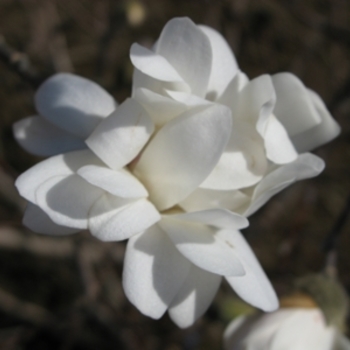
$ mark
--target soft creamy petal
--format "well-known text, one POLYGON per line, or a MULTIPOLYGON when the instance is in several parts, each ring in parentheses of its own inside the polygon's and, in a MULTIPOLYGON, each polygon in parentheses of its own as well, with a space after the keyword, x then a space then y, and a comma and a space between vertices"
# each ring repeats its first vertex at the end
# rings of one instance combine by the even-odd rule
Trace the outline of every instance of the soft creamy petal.
POLYGON ((197 211, 209 209, 214 208, 224 208, 230 210, 237 213, 239 208, 245 206, 250 203, 250 197, 242 192, 237 190, 226 191, 214 190, 198 188, 179 204, 183 209, 189 212, 193 211, 197 211))
POLYGON ((229 83, 238 72, 238 66, 235 58, 230 47, 222 35, 217 31, 207 26, 201 25, 197 27, 199 27, 205 34, 208 38, 210 42, 212 50, 212 61, 211 72, 208 85, 207 92, 207 98, 211 100, 216 100, 223 92, 229 83))
POLYGON ((88 165, 83 167, 78 170, 77 174, 90 183, 116 196, 124 198, 136 198, 147 197, 148 193, 144 186, 131 173, 124 169, 117 170, 113 170, 109 168, 101 166, 92 165, 88 165))
POLYGON ((216 294, 221 282, 221 276, 208 272, 199 268, 192 264, 190 271, 184 283, 169 308, 169 316, 179 327, 184 328, 191 326, 197 319, 203 315, 208 308, 216 294))
POLYGON ((28 152, 40 156, 50 156, 75 150, 87 148, 85 144, 82 140, 55 126, 39 116, 33 116, 17 121, 13 126, 13 133, 18 143, 28 152))
POLYGON ((159 223, 160 227, 165 231, 180 252, 189 260, 198 267, 213 273, 221 275, 238 276, 243 276, 245 272, 237 256, 235 248, 224 240, 217 236, 214 228, 198 223, 188 222, 181 220, 175 219, 171 216, 164 216, 159 223))
POLYGON ((64 235, 69 235, 80 231, 81 230, 74 229, 67 227, 61 226, 54 223, 44 211, 37 206, 29 202, 26 208, 23 219, 23 224, 30 229, 35 232, 43 234, 63 236, 64 235))
POLYGON ((325 105, 320 97, 314 92, 308 89, 308 93, 313 104, 321 119, 321 123, 312 128, 294 136, 292 140, 299 153, 304 152, 312 150, 330 141, 340 134, 340 127, 337 123, 332 117, 329 113, 325 105))
POLYGON ((133 304, 144 314, 153 318, 160 318, 167 309, 185 281, 192 264, 180 254, 168 237, 156 224, 146 231, 129 239, 124 260, 123 285, 125 293, 129 300, 133 304))
POLYGON ((36 203, 56 224, 79 229, 88 229, 88 218, 90 209, 97 199, 102 196, 103 192, 102 190, 90 184, 77 175, 59 175, 51 178, 39 186, 36 192, 36 203))
POLYGON ((200 186, 202 188, 216 190, 233 190, 251 186, 261 180, 267 169, 267 161, 263 142, 258 134, 251 125, 243 122, 234 122, 231 136, 229 142, 218 163, 210 174, 200 186))
POLYGON ((210 173, 219 159, 226 145, 231 133, 231 119, 230 112, 225 106, 214 105, 202 110, 191 110, 174 119, 165 125, 155 136, 146 148, 135 168, 134 172, 148 190, 152 202, 161 210, 169 208, 188 196, 210 173))
POLYGON ((154 130, 154 126, 152 120, 142 106, 135 99, 127 99, 124 103, 119 106, 116 111, 103 121, 98 126, 86 141, 88 147, 104 161, 110 167, 117 170, 123 167, 134 159, 138 155, 142 148, 147 142, 154 130))
POLYGON ((204 97, 206 93, 212 66, 212 51, 209 39, 189 18, 174 18, 165 25, 156 46, 156 53, 164 57, 172 65, 182 78, 191 88, 191 92, 198 96, 204 97))
POLYGON ((39 163, 20 175, 17 179, 15 184, 22 197, 33 203, 36 203, 36 199, 35 192, 38 187, 39 186, 49 179, 58 175, 70 175, 75 173, 80 168, 85 165, 89 164, 102 165, 103 163, 89 150, 81 150, 55 156, 45 160, 39 163))
POLYGON ((140 71, 145 74, 155 79, 162 81, 175 82, 179 82, 183 81, 183 80, 176 70, 173 67, 164 57, 136 43, 131 46, 130 52, 130 56, 132 64, 140 71))
POLYGON ((35 98, 36 107, 39 113, 45 118, 60 128, 65 130, 81 138, 85 138, 90 134, 100 121, 114 111, 116 107, 116 103, 112 96, 108 94, 105 90, 95 83, 87 79, 72 74, 64 73, 59 73, 46 80, 40 87, 36 93, 35 98))
POLYGON ((209 209, 201 211, 194 212, 181 214, 171 215, 171 218, 187 222, 200 223, 213 226, 219 228, 223 228, 236 230, 246 228, 249 224, 247 219, 239 214, 233 213, 225 209, 219 208, 221 209, 209 209))
POLYGON ((300 80, 294 75, 290 73, 280 73, 272 76, 272 80, 276 93, 277 99, 274 113, 276 116, 286 129, 290 137, 293 137, 320 124, 321 120, 320 116, 311 100, 306 88, 300 80))
POLYGON ((167 90, 164 92, 174 100, 184 105, 188 108, 190 108, 202 106, 208 106, 212 104, 213 103, 203 98, 197 96, 190 93, 179 91, 167 90))
POLYGON ((260 265, 253 252, 240 232, 232 230, 221 230, 216 234, 224 241, 229 243, 234 249, 246 272, 245 276, 225 276, 228 282, 234 290, 243 300, 252 305, 265 311, 272 311, 278 308, 278 300, 275 292, 271 284, 260 265))
POLYGON ((103 241, 120 241, 131 237, 136 234, 144 231, 161 219, 160 215, 153 205, 145 199, 137 200, 124 199, 106 194, 98 199, 93 205, 89 212, 89 229, 94 236, 103 241))
POLYGON ((281 166, 267 174, 254 190, 251 204, 244 212, 244 216, 248 216, 252 214, 262 206, 274 195, 293 183, 300 180, 318 176, 323 170, 325 165, 322 159, 310 153, 306 153, 299 156, 296 161, 293 162, 286 165, 281 166))

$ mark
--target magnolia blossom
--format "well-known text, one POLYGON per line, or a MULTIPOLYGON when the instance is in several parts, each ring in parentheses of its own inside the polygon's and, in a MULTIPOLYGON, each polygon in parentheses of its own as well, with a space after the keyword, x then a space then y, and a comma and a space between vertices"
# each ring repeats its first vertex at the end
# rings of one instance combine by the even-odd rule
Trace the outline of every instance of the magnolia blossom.
POLYGON ((158 128, 187 111, 199 110, 213 106, 224 106, 231 111, 232 127, 228 142, 219 160, 211 173, 199 186, 196 190, 179 203, 182 208, 189 211, 206 209, 216 207, 223 207, 246 216, 250 215, 258 209, 275 194, 296 181, 318 175, 324 169, 324 162, 318 157, 307 152, 333 139, 339 132, 339 127, 330 115, 320 97, 314 92, 306 88, 297 77, 288 73, 282 73, 271 76, 263 75, 250 81, 238 68, 235 58, 224 38, 216 31, 206 26, 197 26, 187 18, 176 18, 167 23, 153 49, 147 49, 135 43, 131 48, 131 60, 135 67, 133 83, 133 97, 143 105, 158 128))
POLYGON ((350 350, 350 341, 342 335, 335 327, 327 325, 323 314, 321 310, 317 308, 284 308, 270 314, 260 314, 248 316, 241 316, 230 323, 224 334, 225 350, 317 350, 350 350))
POLYGON ((338 128, 319 99, 291 75, 263 76, 250 81, 238 69, 233 54, 220 34, 209 28, 195 25, 188 19, 174 19, 167 24, 152 51, 135 44, 131 47, 131 59, 136 68, 133 85, 133 96, 117 106, 113 99, 94 84, 70 75, 55 75, 40 88, 35 102, 41 116, 37 123, 19 122, 15 128, 15 134, 21 145, 38 154, 57 154, 33 167, 19 177, 16 183, 19 193, 30 202, 24 217, 24 224, 36 232, 61 235, 88 229, 96 237, 104 241, 119 241, 128 239, 123 274, 123 286, 128 299, 143 313, 157 319, 168 310, 171 318, 181 327, 189 326, 208 309, 223 276, 244 301, 266 311, 274 310, 278 303, 274 291, 250 248, 239 231, 248 225, 246 217, 257 209, 275 193, 295 181, 317 175, 323 168, 323 161, 309 153, 297 153, 328 141, 337 134, 338 128), (39 137, 51 128, 54 135, 39 143, 39 137), (298 114, 293 122, 288 118, 292 106, 298 114))

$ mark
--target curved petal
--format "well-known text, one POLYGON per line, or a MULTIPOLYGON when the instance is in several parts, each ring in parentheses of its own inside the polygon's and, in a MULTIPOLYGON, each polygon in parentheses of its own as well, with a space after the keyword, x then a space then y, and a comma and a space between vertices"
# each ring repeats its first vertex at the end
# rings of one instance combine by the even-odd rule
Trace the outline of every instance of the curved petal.
POLYGON ((144 199, 138 200, 122 199, 106 194, 105 194, 95 202, 89 212, 89 228, 92 235, 103 241, 119 241, 130 238, 134 235, 144 231, 161 219, 160 215, 153 205, 148 201, 144 199))
POLYGON ((206 93, 209 80, 212 63, 212 51, 209 39, 189 18, 174 18, 165 25, 156 46, 156 53, 164 57, 172 65, 182 78, 191 88, 191 92, 198 96, 204 97, 206 93))
POLYGON ((123 167, 134 159, 139 153, 150 137, 154 130, 154 126, 152 120, 142 106, 135 99, 127 99, 124 103, 119 106, 116 111, 103 121, 97 127, 86 141, 86 143, 91 150, 110 167, 117 170, 123 167))
POLYGON ((161 317, 169 306, 183 284, 188 274, 191 263, 180 254, 164 232, 156 224, 144 232, 129 239, 124 260, 123 285, 125 293, 130 302, 136 306, 143 314, 157 319, 161 317))
POLYGON ((197 96, 190 93, 181 91, 165 90, 165 93, 173 99, 173 100, 178 102, 182 104, 188 108, 191 108, 203 106, 208 106, 213 104, 209 101, 203 98, 197 96))
POLYGON ((313 104, 321 119, 321 123, 310 129, 309 129, 302 133, 295 135, 292 140, 298 152, 304 152, 312 150, 330 141, 339 135, 340 131, 340 127, 337 123, 332 117, 329 113, 325 105, 320 97, 314 92, 308 89, 308 93, 313 104))
MULTIPOLYGON (((201 211, 194 212, 181 214, 171 215, 171 218, 187 222, 200 223, 213 226, 219 228, 223 228, 236 230, 246 228, 249 224, 248 220, 244 217, 238 214, 229 211, 221 208, 219 209, 209 209, 201 211)), ((163 217, 168 217, 167 215, 163 215, 163 217)))
POLYGON ((221 230, 216 234, 222 239, 234 246, 237 256, 241 262, 246 272, 245 276, 225 276, 228 282, 234 290, 243 300, 252 305, 265 311, 273 311, 278 308, 278 300, 275 292, 271 284, 260 265, 253 252, 240 232, 231 230, 221 230))
POLYGON ((145 109, 149 114, 156 126, 160 126, 164 125, 176 116, 187 110, 185 105, 166 96, 163 96, 150 90, 143 88, 137 88, 134 93, 134 97, 145 109))
POLYGON ((164 57, 136 43, 131 46, 130 52, 130 56, 132 64, 140 71, 145 74, 153 78, 161 81, 172 82, 182 82, 183 80, 176 70, 173 67, 164 57))
POLYGON ((186 198, 181 202, 179 204, 184 210, 190 212, 195 211, 199 211, 214 208, 224 208, 234 212, 238 213, 240 208, 250 203, 250 197, 240 191, 236 190, 226 191, 214 190, 198 188, 186 198))
POLYGON ((312 102, 305 86, 296 76, 290 73, 280 73, 272 76, 272 80, 276 93, 277 100, 274 112, 276 116, 286 129, 290 137, 293 137, 321 123, 321 119, 312 102))
POLYGON ((261 180, 267 169, 267 161, 263 142, 252 126, 243 122, 234 122, 231 136, 229 142, 216 166, 210 174, 200 186, 202 188, 216 190, 234 190, 252 186, 261 180))
POLYGON ((205 313, 215 296, 222 280, 221 276, 208 272, 199 268, 192 264, 190 271, 183 285, 169 307, 169 317, 181 328, 185 328, 190 326, 200 317, 205 313))
POLYGON ((23 224, 31 230, 35 232, 43 234, 63 236, 64 235, 69 235, 80 231, 81 230, 74 229, 67 227, 55 224, 44 211, 37 206, 29 202, 24 213, 23 224))
POLYGON ((45 157, 80 149, 86 148, 85 143, 80 139, 57 127, 38 116, 32 116, 16 122, 13 126, 13 131, 16 141, 27 151, 32 154, 45 157))
POLYGON ((90 184, 77 175, 65 175, 61 176, 56 176, 51 178, 38 187, 36 191, 36 203, 56 224, 79 229, 88 229, 88 218, 90 209, 97 199, 102 196, 103 192, 102 190, 90 184))
POLYGON ((93 165, 89 165, 83 167, 78 170, 77 174, 91 184, 100 188, 116 196, 124 198, 138 198, 147 197, 148 193, 144 186, 131 173, 124 169, 117 170, 113 170, 106 167, 93 165))
POLYGON ((235 58, 230 47, 222 35, 217 31, 207 26, 203 25, 197 26, 201 29, 208 38, 210 42, 212 50, 212 61, 211 72, 208 85, 207 92, 207 98, 211 100, 216 100, 223 92, 229 83, 238 72, 238 66, 235 58))
POLYGON ((191 110, 174 119, 165 125, 155 136, 146 148, 133 171, 149 191, 151 201, 156 205, 160 211, 171 207, 189 195, 210 173, 219 159, 226 145, 231 133, 231 117, 230 112, 226 107, 219 105, 214 105, 202 110, 191 110))
POLYGON ((255 187, 252 198, 252 202, 242 215, 247 216, 252 214, 262 206, 274 195, 293 183, 300 180, 315 177, 323 171, 325 165, 322 159, 310 153, 306 153, 299 156, 296 161, 293 162, 286 165, 281 166, 267 174, 259 184, 255 187))
POLYGON ((198 223, 189 222, 176 219, 171 216, 163 216, 158 225, 165 231, 177 248, 187 259, 200 268, 219 275, 242 276, 245 272, 236 254, 236 249, 224 240, 217 236, 214 228, 198 223))
POLYGON ((55 156, 45 160, 39 163, 20 175, 17 179, 15 184, 21 196, 33 203, 36 203, 36 198, 35 193, 37 188, 47 180, 58 175, 70 175, 75 173, 80 168, 85 165, 89 164, 102 165, 102 162, 89 150, 81 150, 55 156))
POLYGON ((108 94, 105 90, 95 83, 87 79, 68 73, 59 73, 46 80, 39 88, 35 96, 35 102, 37 110, 41 115, 55 125, 81 138, 85 138, 89 135, 102 119, 109 115, 116 107, 116 103, 112 96, 108 94))

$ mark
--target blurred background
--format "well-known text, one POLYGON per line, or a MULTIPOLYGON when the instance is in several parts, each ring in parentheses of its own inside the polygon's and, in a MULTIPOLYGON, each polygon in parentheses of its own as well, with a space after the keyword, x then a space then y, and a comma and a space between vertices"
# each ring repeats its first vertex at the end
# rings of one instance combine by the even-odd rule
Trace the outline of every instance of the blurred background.
MULTIPOLYGON (((85 233, 66 238, 53 238, 35 234, 22 227, 21 220, 25 204, 19 197, 13 185, 16 176, 40 160, 21 150, 12 137, 12 123, 34 113, 33 97, 36 88, 46 77, 57 72, 73 72, 98 82, 120 102, 130 95, 132 68, 129 58, 129 49, 133 41, 151 47, 168 19, 177 16, 188 16, 196 23, 209 25, 222 33, 234 51, 240 67, 251 79, 261 74, 292 71, 309 87, 319 93, 342 128, 340 137, 314 152, 326 161, 326 170, 317 178, 298 183, 277 196, 251 218, 251 226, 244 232, 279 294, 284 293, 293 278, 324 268, 327 253, 323 246, 348 202, 350 187, 350 1, 344 0, 0 0, 0 350, 105 350, 114 349, 139 350, 220 349, 223 330, 232 317, 251 309, 237 299, 228 285, 223 284, 209 311, 191 328, 181 331, 165 316, 158 322, 143 316, 126 300, 121 287, 122 265, 125 243, 100 243, 85 233)), ((341 234, 335 243, 339 276, 345 287, 350 289, 350 221, 345 219, 341 234)))

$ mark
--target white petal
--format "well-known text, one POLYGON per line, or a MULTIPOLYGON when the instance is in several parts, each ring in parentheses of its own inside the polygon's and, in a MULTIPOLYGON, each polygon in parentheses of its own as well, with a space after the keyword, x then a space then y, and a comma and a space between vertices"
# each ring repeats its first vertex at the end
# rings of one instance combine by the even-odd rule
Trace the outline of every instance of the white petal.
POLYGON ((198 96, 204 97, 205 96, 209 80, 212 62, 212 51, 209 39, 189 18, 176 18, 169 21, 165 26, 157 43, 156 49, 156 53, 166 58, 168 62, 172 65, 182 78, 191 88, 192 93, 198 96))
POLYGON ((277 164, 284 164, 289 163, 297 159, 298 154, 295 149, 292 142, 289 137, 284 127, 272 113, 269 117, 264 120, 260 120, 258 123, 259 133, 263 137, 265 145, 266 153, 267 158, 273 162, 277 164))
POLYGON ((152 119, 156 126, 161 126, 168 122, 176 116, 187 110, 185 105, 166 96, 161 95, 144 88, 139 88, 135 90, 134 97, 139 103, 141 103, 152 119))
POLYGON ((188 108, 190 108, 202 106, 208 106, 212 104, 213 103, 205 99, 192 94, 187 92, 177 91, 167 90, 164 92, 174 100, 184 105, 188 108))
POLYGON ((255 184, 261 180, 266 171, 267 165, 267 161, 263 142, 258 134, 251 125, 243 122, 234 122, 231 136, 229 142, 218 163, 211 173, 200 186, 201 188, 219 190, 233 190, 251 186, 255 184))
POLYGON ((92 165, 88 165, 83 167, 78 170, 77 174, 90 183, 116 196, 124 198, 136 198, 147 197, 148 193, 144 186, 131 173, 124 169, 117 170, 113 170, 109 168, 101 166, 92 165))
POLYGON ((240 262, 237 257, 235 248, 228 244, 225 240, 221 240, 216 234, 216 229, 199 223, 188 222, 176 219, 171 216, 164 216, 159 223, 160 227, 166 232, 177 248, 187 259, 200 268, 219 275, 242 276, 245 272, 240 262))
POLYGON ((310 129, 302 133, 295 135, 292 140, 296 148, 300 153, 303 152, 309 151, 326 143, 338 136, 340 132, 340 128, 336 121, 332 118, 322 100, 314 91, 308 90, 308 93, 313 104, 321 119, 321 123, 310 129))
POLYGON ((86 147, 85 143, 80 139, 57 127, 38 116, 32 116, 16 122, 13 126, 14 135, 18 143, 27 151, 35 155, 42 156, 50 156, 75 150, 87 148, 86 147))
POLYGON ((169 316, 179 327, 184 328, 191 326, 195 321, 205 313, 215 296, 220 285, 221 281, 221 276, 208 272, 199 268, 194 265, 192 265, 189 273, 183 285, 173 301, 169 309, 169 316))
POLYGON ((59 73, 46 80, 40 87, 35 96, 36 107, 39 113, 45 118, 60 128, 80 137, 85 138, 89 135, 102 119, 109 115, 116 107, 116 103, 112 96, 108 94, 105 90, 95 83, 87 79, 74 75, 66 73, 59 73))
POLYGON ((164 57, 136 43, 131 46, 130 52, 130 56, 132 64, 140 71, 145 74, 153 78, 161 81, 174 82, 182 82, 183 80, 176 70, 172 66, 164 57))
POLYGON ((321 123, 321 119, 315 108, 305 87, 301 81, 294 75, 290 73, 280 73, 272 76, 273 84, 275 88, 277 99, 274 113, 276 116, 282 123, 286 129, 290 137, 295 136, 321 123))
POLYGON ((300 180, 318 176, 323 170, 325 165, 322 159, 312 154, 306 153, 299 156, 296 161, 293 162, 286 165, 281 166, 267 174, 254 190, 251 205, 244 211, 244 216, 248 216, 252 214, 262 206, 274 195, 293 183, 300 180))
MULTIPOLYGON (((213 226, 219 228, 223 228, 236 230, 246 228, 249 224, 248 220, 244 217, 238 214, 229 211, 221 208, 219 209, 210 209, 189 213, 170 215, 171 218, 187 222, 200 223, 213 226)), ((168 217, 166 214, 164 217, 168 217)))
POLYGON ((123 285, 125 293, 129 300, 133 304, 144 314, 153 318, 160 318, 169 306, 181 287, 187 276, 191 265, 189 261, 182 256, 177 250, 164 232, 156 224, 144 232, 131 238, 128 242, 124 263, 123 280, 123 285))
POLYGON ((118 241, 126 239, 138 233, 142 232, 160 220, 160 215, 153 205, 148 201, 144 199, 138 200, 123 199, 105 194, 94 203, 89 213, 89 229, 94 236, 103 241, 118 241))
POLYGON ((86 141, 88 147, 104 161, 110 167, 117 170, 123 167, 134 159, 139 153, 148 140, 154 130, 154 126, 152 120, 142 106, 135 99, 127 99, 124 103, 119 106, 116 111, 103 121, 98 126, 86 141))
POLYGON ((135 168, 134 172, 149 191, 151 201, 161 210, 171 207, 189 195, 210 173, 219 159, 226 145, 231 133, 231 117, 230 112, 226 107, 219 105, 214 105, 202 110, 191 110, 174 119, 165 125, 155 136, 146 148, 135 168))
POLYGON ((241 343, 242 337, 244 340, 245 333, 247 333, 246 329, 247 327, 247 323, 249 326, 249 322, 252 318, 252 316, 246 315, 242 315, 244 316, 239 316, 229 323, 224 332, 223 339, 224 345, 224 349, 227 350, 239 350, 242 345, 241 343))
POLYGON ((231 244, 235 249, 236 255, 242 263, 246 273, 244 276, 225 276, 228 282, 234 290, 243 300, 252 305, 265 311, 272 311, 278 308, 278 300, 275 292, 259 263, 255 256, 255 255, 240 232, 231 230, 220 230, 217 234, 221 239, 231 244))
POLYGON ((334 336, 335 329, 325 327, 325 322, 322 314, 319 309, 310 310, 301 309, 297 309, 291 317, 281 323, 271 342, 271 350, 278 350, 293 347, 293 349, 308 350, 312 349, 323 350, 327 350, 331 349, 334 336))
POLYGON ((25 211, 23 219, 23 224, 34 232, 51 235, 67 235, 75 233, 81 230, 74 229, 67 227, 61 226, 54 223, 44 211, 37 206, 29 202, 25 211))
POLYGON ((230 210, 234 212, 239 212, 239 208, 247 205, 250 201, 250 197, 240 191, 236 190, 226 191, 214 190, 198 188, 179 204, 183 209, 189 212, 193 211, 197 211, 204 210, 212 208, 224 208, 230 210))
POLYGON ((61 176, 59 175, 51 178, 38 187, 36 191, 36 203, 56 224, 79 229, 84 229, 88 228, 88 217, 90 209, 97 199, 103 194, 102 190, 90 184, 77 175, 65 175, 61 176))
POLYGON ((209 80, 207 91, 207 97, 211 100, 216 100, 223 92, 229 83, 238 72, 238 66, 235 58, 230 47, 224 38, 220 33, 213 29, 207 26, 201 25, 197 27, 199 27, 205 34, 208 38, 210 42, 212 50, 212 61, 211 74, 209 80))
POLYGON ((81 167, 88 164, 102 165, 102 162, 89 150, 84 150, 80 151, 76 151, 52 157, 37 164, 22 174, 18 177, 15 184, 21 196, 25 198, 32 203, 36 203, 36 199, 35 192, 38 187, 39 186, 49 179, 58 175, 70 175, 76 172, 81 167))

